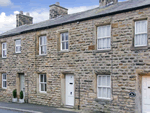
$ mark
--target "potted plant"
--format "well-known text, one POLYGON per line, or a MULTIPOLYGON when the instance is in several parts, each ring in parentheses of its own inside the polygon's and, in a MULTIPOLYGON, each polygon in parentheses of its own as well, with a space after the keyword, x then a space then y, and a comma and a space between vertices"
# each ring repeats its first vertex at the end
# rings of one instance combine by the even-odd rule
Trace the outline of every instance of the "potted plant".
POLYGON ((15 88, 13 91, 13 95, 12 102, 17 102, 17 90, 15 88))
POLYGON ((20 91, 20 96, 19 103, 24 103, 24 97, 23 99, 24 94, 23 96, 23 91, 20 91))

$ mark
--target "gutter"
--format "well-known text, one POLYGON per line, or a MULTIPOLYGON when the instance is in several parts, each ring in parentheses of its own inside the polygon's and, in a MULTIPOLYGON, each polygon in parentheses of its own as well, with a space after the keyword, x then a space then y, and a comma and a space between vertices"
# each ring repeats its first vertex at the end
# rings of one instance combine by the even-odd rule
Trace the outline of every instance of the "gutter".
POLYGON ((53 25, 40 28, 37 28, 29 30, 23 31, 19 33, 15 33, 13 34, 12 32, 12 34, 0 36, 0 38, 5 38, 6 37, 13 36, 25 33, 33 31, 38 31, 39 30, 46 29, 58 26, 65 24, 73 23, 74 22, 87 20, 96 18, 101 17, 113 15, 120 13, 131 11, 139 9, 145 8, 149 6, 150 6, 150 4, 146 4, 148 5, 138 6, 133 8, 121 10, 113 12, 103 14, 99 15, 97 15, 89 17, 79 19, 66 22, 53 25))

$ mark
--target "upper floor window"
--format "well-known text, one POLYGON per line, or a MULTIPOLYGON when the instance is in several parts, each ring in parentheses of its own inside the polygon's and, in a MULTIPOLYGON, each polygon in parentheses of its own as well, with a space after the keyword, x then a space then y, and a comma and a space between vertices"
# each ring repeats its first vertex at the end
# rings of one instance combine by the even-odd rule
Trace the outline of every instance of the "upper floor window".
POLYGON ((135 24, 135 32, 134 45, 135 47, 142 46, 147 46, 147 20, 143 20, 141 21, 136 21, 135 24))
POLYGON ((107 99, 111 99, 111 79, 110 75, 98 75, 97 78, 97 96, 98 98, 107 99))
POLYGON ((47 53, 47 40, 46 36, 42 36, 40 37, 39 38, 39 55, 46 55, 47 53))
POLYGON ((68 33, 61 33, 61 50, 64 51, 64 50, 68 50, 68 33))
POLYGON ((40 92, 46 92, 47 90, 47 85, 46 74, 40 74, 39 77, 39 88, 40 92))
POLYGON ((106 26, 101 26, 97 27, 97 50, 104 50, 111 49, 111 26, 109 25, 104 25, 106 26))
POLYGON ((19 39, 15 41, 15 52, 17 53, 21 53, 21 40, 19 39))
POLYGON ((2 58, 6 58, 7 56, 7 43, 2 43, 2 58))
POLYGON ((7 77, 6 73, 3 73, 2 76, 2 88, 5 89, 7 88, 7 77))

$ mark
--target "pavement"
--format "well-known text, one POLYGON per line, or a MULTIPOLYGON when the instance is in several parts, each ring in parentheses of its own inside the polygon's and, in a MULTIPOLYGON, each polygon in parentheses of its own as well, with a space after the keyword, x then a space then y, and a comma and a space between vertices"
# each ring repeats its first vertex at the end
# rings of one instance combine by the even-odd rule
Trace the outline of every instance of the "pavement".
POLYGON ((39 105, 24 103, 23 104, 17 103, 12 103, 0 102, 0 113, 79 113, 79 112, 78 110, 63 108, 59 108, 51 107, 47 106, 39 105))
POLYGON ((0 109, 0 113, 24 113, 22 112, 14 111, 10 110, 0 109))

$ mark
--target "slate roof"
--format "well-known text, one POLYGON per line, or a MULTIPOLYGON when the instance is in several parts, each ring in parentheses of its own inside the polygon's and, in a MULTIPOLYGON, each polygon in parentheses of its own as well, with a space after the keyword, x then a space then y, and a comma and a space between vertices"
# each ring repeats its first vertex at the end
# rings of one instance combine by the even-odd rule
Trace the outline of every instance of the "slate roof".
POLYGON ((11 36, 19 34, 26 32, 32 31, 34 30, 45 29, 49 27, 52 27, 57 26, 63 24, 74 22, 80 21, 83 20, 92 18, 99 17, 112 14, 118 13, 120 12, 132 10, 148 6, 150 6, 150 0, 128 0, 130 1, 120 2, 119 2, 116 4, 103 7, 98 7, 93 9, 78 13, 71 14, 65 15, 65 16, 53 19, 44 21, 39 23, 28 25, 24 25, 11 30, 4 33, 0 34, 0 38, 7 37, 7 36, 11 36))

